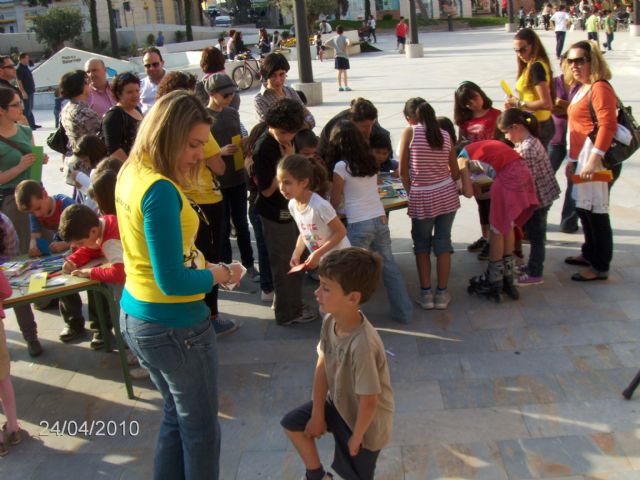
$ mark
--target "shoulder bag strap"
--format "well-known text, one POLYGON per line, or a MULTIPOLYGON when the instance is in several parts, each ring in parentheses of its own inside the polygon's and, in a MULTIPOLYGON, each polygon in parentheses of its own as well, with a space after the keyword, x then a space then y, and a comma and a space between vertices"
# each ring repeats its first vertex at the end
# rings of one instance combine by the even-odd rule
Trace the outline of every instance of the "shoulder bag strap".
POLYGON ((32 151, 27 152, 19 145, 15 142, 1 135, 0 136, 0 141, 1 141, 8 145, 12 148, 19 151, 21 154, 25 155, 33 152, 30 152, 32 151))

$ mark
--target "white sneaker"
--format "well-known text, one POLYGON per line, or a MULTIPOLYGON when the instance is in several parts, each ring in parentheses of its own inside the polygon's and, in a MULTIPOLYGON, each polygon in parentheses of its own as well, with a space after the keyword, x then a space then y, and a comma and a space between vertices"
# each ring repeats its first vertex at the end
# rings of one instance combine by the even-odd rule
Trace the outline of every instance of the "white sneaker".
POLYGON ((434 303, 435 309, 442 310, 447 308, 451 301, 451 296, 447 290, 441 292, 436 292, 435 297, 434 303))
POLYGON ((416 303, 422 307, 423 309, 428 310, 434 309, 435 306, 434 301, 434 295, 431 291, 430 293, 423 294, 418 298, 416 299, 416 303))
POLYGON ((262 302, 273 302, 275 295, 274 291, 267 293, 263 291, 261 291, 261 293, 260 298, 262 302))
POLYGON ((149 371, 142 367, 136 367, 129 370, 129 374, 132 379, 137 380, 145 379, 150 377, 149 371))

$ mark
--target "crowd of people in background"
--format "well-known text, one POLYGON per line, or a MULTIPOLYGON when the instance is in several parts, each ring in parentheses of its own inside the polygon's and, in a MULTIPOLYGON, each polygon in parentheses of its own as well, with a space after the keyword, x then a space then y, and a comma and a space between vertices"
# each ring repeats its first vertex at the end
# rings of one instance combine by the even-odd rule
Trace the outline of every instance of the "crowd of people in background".
MULTIPOLYGON (((572 234, 581 222, 585 239, 580 254, 565 258, 566 264, 585 267, 570 278, 579 282, 607 280, 613 253, 613 240, 609 216, 609 193, 613 183, 592 181, 616 132, 616 95, 608 81, 612 78, 595 36, 562 49, 563 35, 558 35, 560 70, 556 71, 534 30, 522 27, 513 39, 517 72, 515 94, 507 98, 500 112, 475 81, 464 80, 454 91, 453 121, 438 114, 426 99, 412 98, 399 108, 406 120, 395 162, 389 133, 381 126, 374 103, 359 97, 327 123, 319 126, 301 94, 285 84, 290 65, 261 31, 260 42, 262 87, 253 100, 259 123, 248 132, 240 115, 238 91, 232 79, 224 73, 225 60, 246 52, 241 32, 235 32, 222 52, 218 46, 202 50, 202 79, 183 72, 167 72, 160 49, 153 47, 143 53, 144 77, 121 72, 109 83, 103 61, 91 58, 82 70, 70 71, 60 78, 59 93, 66 101, 59 120, 68 138, 64 177, 74 190, 73 197, 47 191, 47 186, 26 177, 34 160, 31 109, 32 87, 24 73, 16 89, 9 82, 14 66, 9 57, 1 57, 0 98, 0 253, 36 256, 73 249, 63 268, 66 273, 105 282, 120 305, 120 328, 131 350, 130 361, 151 378, 165 400, 164 417, 157 445, 155 467, 158 478, 190 477, 217 478, 219 451, 216 338, 237 331, 238 324, 218 310, 218 288, 233 288, 243 277, 260 284, 260 301, 272 303, 276 325, 285 327, 316 321, 325 313, 312 403, 288 413, 281 423, 305 462, 307 480, 327 478, 313 441, 329 427, 338 445, 333 469, 349 478, 372 478, 378 453, 389 439, 393 406, 383 345, 358 307, 370 297, 381 274, 388 300, 388 316, 402 325, 412 321, 414 303, 426 310, 447 308, 454 299, 450 291, 452 240, 451 234, 461 195, 477 200, 481 237, 467 248, 488 262, 485 271, 469 279, 469 292, 501 301, 503 294, 517 300, 520 287, 543 284, 548 211, 561 192, 554 175, 566 158, 567 187, 562 214, 561 230, 572 234), (378 194, 379 174, 392 170, 406 189, 419 288, 414 302, 393 255, 389 219, 378 194), (336 347, 355 332, 353 363, 370 347, 375 359, 337 368, 336 347), (321 283, 315 294, 321 310, 302 291, 306 277, 321 283), (84 267, 95 256, 106 256, 106 266, 84 267), (232 261, 232 228, 241 261, 232 261), (528 261, 524 255, 523 238, 531 242, 528 261), (344 387, 345 397, 335 396, 337 384, 344 387), (432 252, 436 259, 436 277, 432 280, 432 252), (355 386, 349 377, 359 367, 355 386)), ((7 417, 8 443, 20 441, 4 339, 0 335, 0 395, 7 417)), ((58 307, 65 324, 59 339, 66 343, 83 337, 86 328, 79 295, 62 296, 58 307)), ((31 308, 15 310, 31 356, 42 354, 31 308)), ((335 45, 339 90, 349 92, 347 42, 339 25, 335 45)), ((88 299, 92 349, 104 348, 91 294, 88 299)), ((563 8, 543 12, 545 25, 566 28, 568 20, 563 8)), ((403 18, 396 32, 399 51, 404 48, 408 28, 403 18)), ((3 277, 0 273, 0 295, 9 296, 3 277)), ((319 33, 330 33, 330 25, 324 20, 319 33)), ((375 40, 375 19, 367 24, 375 40)))

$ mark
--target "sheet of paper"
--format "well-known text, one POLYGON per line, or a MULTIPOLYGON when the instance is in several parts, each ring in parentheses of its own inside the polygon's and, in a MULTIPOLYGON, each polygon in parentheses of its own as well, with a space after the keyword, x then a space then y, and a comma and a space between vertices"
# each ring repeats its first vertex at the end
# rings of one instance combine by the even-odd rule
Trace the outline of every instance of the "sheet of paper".
POLYGON ((234 164, 236 172, 244 168, 244 157, 242 149, 242 139, 240 135, 236 135, 232 137, 232 144, 237 146, 238 148, 234 154, 234 164))
POLYGON ((36 293, 40 291, 45 287, 47 280, 47 276, 48 276, 47 272, 39 272, 31 275, 28 289, 28 293, 36 293))
POLYGON ((288 274, 292 274, 303 271, 306 269, 306 265, 305 263, 301 263, 291 268, 288 272, 288 274))
POLYGON ((44 146, 32 146, 32 152, 36 157, 34 164, 30 167, 29 172, 29 178, 37 182, 40 182, 42 178, 42 170, 44 158, 44 146))

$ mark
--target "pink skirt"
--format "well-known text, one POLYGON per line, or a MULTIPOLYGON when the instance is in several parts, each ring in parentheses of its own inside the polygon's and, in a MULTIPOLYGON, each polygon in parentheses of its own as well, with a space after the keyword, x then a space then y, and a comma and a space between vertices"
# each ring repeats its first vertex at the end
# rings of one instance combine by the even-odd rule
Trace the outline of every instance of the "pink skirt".
POLYGON ((503 235, 507 235, 511 230, 514 224, 522 227, 528 220, 539 206, 538 200, 532 176, 524 160, 515 160, 503 168, 497 175, 491 187, 490 225, 503 235))

